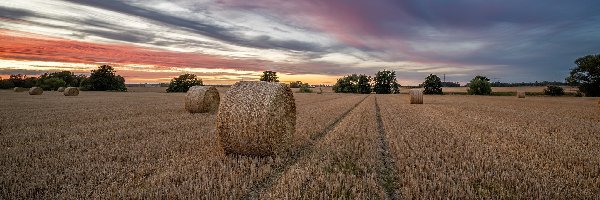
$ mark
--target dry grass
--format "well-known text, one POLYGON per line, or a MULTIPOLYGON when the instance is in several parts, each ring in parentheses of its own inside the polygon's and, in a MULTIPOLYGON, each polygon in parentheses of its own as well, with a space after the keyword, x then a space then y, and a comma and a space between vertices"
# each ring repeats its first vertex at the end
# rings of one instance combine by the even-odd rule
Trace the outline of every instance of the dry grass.
POLYGON ((512 97, 437 96, 428 98, 425 105, 421 107, 410 106, 404 98, 396 96, 386 96, 380 99, 381 105, 388 105, 390 109, 382 109, 383 119, 398 170, 401 196, 408 198, 437 198, 441 197, 456 198, 531 198, 554 199, 558 198, 581 199, 597 198, 599 194, 600 156, 600 115, 597 110, 591 110, 594 100, 590 98, 564 98, 530 97, 526 99, 519 99, 512 97))
MULTIPOLYGON (((543 86, 525 86, 521 87, 492 87, 492 91, 495 92, 516 92, 521 91, 531 93, 543 93, 544 91, 543 90, 547 87, 543 86)), ((468 88, 466 87, 443 87, 443 92, 462 92, 466 93, 468 88)), ((563 86, 560 87, 563 87, 566 93, 575 93, 579 90, 575 87, 563 86)))
POLYGON ((149 92, 84 92, 76 97, 65 97, 60 92, 35 96, 0 89, 0 199, 125 198, 153 198, 238 199, 253 193, 262 198, 381 198, 391 194, 387 189, 396 188, 401 198, 551 198, 594 199, 600 195, 600 110, 596 109, 598 98, 550 97, 529 97, 525 98, 480 96, 428 96, 423 106, 411 106, 408 95, 294 94, 297 111, 296 132, 293 137, 291 156, 256 158, 224 154, 215 133, 215 113, 190 114, 184 110, 184 93, 169 94, 149 92), (382 146, 381 141, 389 147, 389 155, 394 162, 382 162, 382 146), (395 183, 382 180, 389 176, 383 167, 394 169, 395 183), (378 124, 375 102, 380 106, 382 128, 378 124))

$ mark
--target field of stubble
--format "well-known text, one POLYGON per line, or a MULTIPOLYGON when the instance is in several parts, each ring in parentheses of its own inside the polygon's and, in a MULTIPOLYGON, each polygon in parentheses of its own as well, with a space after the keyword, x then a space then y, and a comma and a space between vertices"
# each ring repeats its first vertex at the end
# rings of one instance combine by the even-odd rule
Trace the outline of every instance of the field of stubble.
POLYGON ((169 94, 149 92, 114 93, 108 92, 82 92, 76 97, 66 97, 57 92, 45 92, 40 97, 3 90, 0 95, 0 199, 123 198, 172 198, 229 199, 333 198, 378 199, 388 197, 413 198, 559 198, 594 199, 600 196, 600 113, 597 103, 598 98, 552 97, 528 97, 520 100, 515 97, 443 96, 426 96, 424 105, 410 105, 406 95, 295 94, 297 109, 297 127, 292 150, 283 156, 262 158, 225 155, 219 145, 215 132, 215 114, 189 114, 183 109, 184 94, 169 94))

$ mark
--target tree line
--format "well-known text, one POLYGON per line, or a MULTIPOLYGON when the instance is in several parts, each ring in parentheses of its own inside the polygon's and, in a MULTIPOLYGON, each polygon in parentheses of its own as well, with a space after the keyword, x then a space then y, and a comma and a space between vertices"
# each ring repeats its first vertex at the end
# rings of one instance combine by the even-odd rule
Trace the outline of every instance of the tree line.
POLYGON ((20 74, 10 75, 9 79, 0 79, 0 88, 4 89, 8 89, 16 87, 30 88, 33 87, 40 87, 46 90, 56 90, 60 87, 78 87, 82 90, 95 91, 127 91, 125 84, 125 80, 121 75, 116 75, 116 71, 110 65, 103 65, 91 71, 90 76, 82 75, 76 75, 72 72, 68 71, 45 73, 38 77, 30 77, 20 74))
MULTIPOLYGON (((82 90, 104 91, 108 90, 117 91, 127 91, 124 77, 116 75, 116 71, 109 65, 103 65, 92 71, 89 77, 84 75, 77 75, 69 71, 46 73, 38 77, 30 77, 20 74, 12 75, 7 79, 0 79, 0 89, 6 89, 20 87, 28 88, 36 86, 41 87, 45 90, 55 90, 59 87, 71 86, 78 87, 82 90)), ((399 93, 400 85, 397 81, 395 71, 382 70, 376 73, 373 77, 362 74, 351 74, 338 79, 332 90, 337 93, 354 93, 367 94, 373 92, 379 94, 390 94, 399 93)), ((567 85, 578 87, 581 93, 591 97, 600 96, 600 54, 589 55, 578 58, 574 62, 577 66, 571 70, 569 76, 565 79, 567 85)), ((469 94, 480 95, 490 95, 493 87, 534 86, 546 86, 545 93, 552 96, 564 94, 562 87, 566 83, 545 81, 532 83, 509 83, 491 82, 486 76, 476 75, 467 85, 469 94)), ((190 87, 204 83, 193 74, 184 74, 171 80, 166 92, 186 92, 190 87)), ((443 94, 442 87, 456 87, 461 85, 451 82, 442 82, 437 75, 430 74, 419 87, 423 87, 424 94, 443 94)), ((259 80, 270 82, 279 82, 276 72, 272 71, 264 71, 259 80)), ((300 88, 300 92, 312 92, 309 85, 300 81, 294 81, 288 85, 293 88, 300 88)))

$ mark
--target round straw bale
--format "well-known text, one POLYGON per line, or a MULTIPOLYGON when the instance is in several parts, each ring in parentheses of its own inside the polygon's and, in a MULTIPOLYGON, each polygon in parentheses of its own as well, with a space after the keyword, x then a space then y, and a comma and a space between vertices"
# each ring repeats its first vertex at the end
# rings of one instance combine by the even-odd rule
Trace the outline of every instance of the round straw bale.
POLYGON ((525 98, 526 93, 524 92, 519 91, 518 93, 517 91, 517 97, 520 98, 525 98))
POLYGON ((213 86, 193 86, 187 91, 185 99, 185 109, 191 113, 195 113, 216 112, 218 109, 220 101, 220 97, 217 89, 213 86))
POLYGON ((66 87, 68 88, 64 89, 64 93, 63 91, 64 96, 78 96, 79 92, 79 89, 76 87, 66 87))
POLYGON ((16 87, 12 90, 15 92, 22 92, 30 90, 27 88, 20 87, 16 87))
POLYGON ((282 153, 289 148, 291 137, 295 133, 296 117, 296 107, 292 91, 289 87, 283 84, 277 83, 253 81, 242 81, 235 84, 227 91, 225 96, 219 107, 217 118, 217 132, 221 143, 226 153, 232 153, 253 156, 269 156, 282 153))
POLYGON ((67 88, 63 87, 59 87, 57 90, 57 92, 65 92, 63 91, 67 88))
POLYGON ((43 89, 39 87, 33 87, 29 89, 29 94, 32 95, 41 95, 43 93, 43 89))
POLYGON ((413 104, 423 104, 423 95, 422 90, 418 89, 411 89, 409 93, 410 95, 410 103, 413 104))

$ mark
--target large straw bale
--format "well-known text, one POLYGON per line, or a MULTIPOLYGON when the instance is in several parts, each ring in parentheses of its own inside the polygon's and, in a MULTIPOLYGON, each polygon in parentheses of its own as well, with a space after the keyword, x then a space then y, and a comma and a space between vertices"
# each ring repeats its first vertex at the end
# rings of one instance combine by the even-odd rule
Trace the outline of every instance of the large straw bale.
POLYGON ((520 98, 525 98, 526 94, 525 92, 520 91, 518 92, 517 93, 517 97, 520 98))
POLYGON ((63 91, 64 96, 78 96, 79 92, 79 89, 76 87, 66 87, 68 88, 64 89, 64 93, 63 91))
POLYGON ((421 89, 412 89, 409 91, 410 97, 410 103, 413 104, 423 104, 423 93, 421 89))
POLYGON ((14 87, 13 91, 16 92, 22 92, 27 91, 30 89, 28 88, 18 87, 14 87))
POLYGON ((29 94, 32 95, 41 95, 43 93, 43 89, 39 87, 33 87, 29 89, 29 94))
POLYGON ((220 98, 218 90, 213 86, 193 86, 187 91, 185 99, 185 109, 191 113, 196 113, 215 112, 219 109, 220 98))
POLYGON ((64 92, 66 88, 67 87, 59 87, 57 90, 57 92, 64 92))
POLYGON ((217 118, 217 132, 221 143, 226 153, 232 153, 253 156, 269 156, 279 154, 287 150, 289 147, 292 136, 295 132, 296 116, 296 106, 294 100, 293 94, 289 87, 283 84, 266 82, 250 81, 243 81, 235 84, 227 91, 225 96, 219 107, 217 118))

